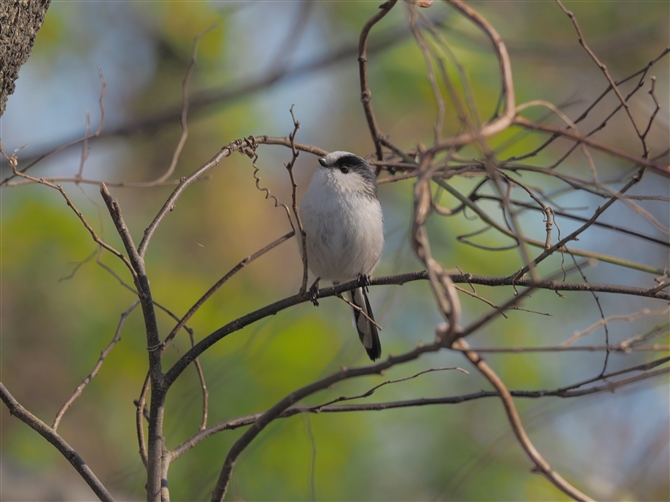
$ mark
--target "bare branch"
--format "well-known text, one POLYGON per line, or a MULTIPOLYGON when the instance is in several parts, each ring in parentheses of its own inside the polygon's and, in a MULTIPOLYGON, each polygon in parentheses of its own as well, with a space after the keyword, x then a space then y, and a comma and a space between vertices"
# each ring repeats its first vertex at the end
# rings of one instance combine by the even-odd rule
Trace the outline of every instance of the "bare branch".
MULTIPOLYGON (((624 107, 632 125, 639 138, 643 138, 632 115, 626 99, 624 98, 615 82, 611 76, 606 66, 598 58, 588 45, 585 40, 581 29, 574 13, 566 8, 560 0, 555 0, 556 2, 563 11, 570 19, 574 26, 578 36, 578 40, 580 44, 585 50, 603 73, 607 80, 610 86, 614 91, 622 106, 624 107)), ((645 157, 649 154, 643 140, 644 151, 645 149, 643 156, 645 157)))
POLYGON ((592 147, 596 149, 628 161, 632 163, 636 166, 641 166, 649 168, 655 173, 666 177, 670 177, 670 167, 639 157, 637 157, 627 152, 605 144, 574 132, 568 129, 561 129, 554 126, 544 124, 536 123, 521 116, 516 116, 513 121, 514 125, 518 125, 531 130, 536 130, 548 132, 569 138, 592 147))
MULTIPOLYGON (((633 351, 648 352, 659 352, 670 351, 670 345, 630 345, 622 342, 617 344, 599 345, 577 346, 565 346, 561 345, 553 346, 525 347, 473 347, 472 349, 479 353, 510 353, 514 354, 533 353, 556 352, 615 352, 628 353, 633 351)), ((451 350, 461 351, 462 350, 451 346, 451 350)), ((471 349, 461 349, 465 351, 471 349)))
POLYGON ((288 408, 302 399, 312 394, 328 387, 340 381, 367 375, 377 374, 395 365, 413 360, 425 352, 438 350, 439 346, 435 344, 420 346, 413 350, 399 356, 390 356, 384 361, 368 366, 342 370, 295 391, 288 395, 259 417, 253 424, 234 444, 227 455, 212 495, 212 501, 221 501, 225 496, 237 458, 268 424, 277 418, 288 408))
MULTIPOLYGON (((199 179, 208 171, 217 165, 224 158, 229 156, 232 152, 254 147, 254 144, 269 144, 282 145, 291 148, 291 141, 287 138, 280 138, 264 136, 246 138, 233 141, 228 145, 224 147, 211 159, 190 175, 181 179, 178 186, 172 193, 147 229, 144 232, 144 236, 137 250, 140 257, 144 257, 147 251, 151 239, 157 228, 168 213, 174 210, 176 202, 186 188, 199 179)), ((299 150, 322 156, 328 154, 323 150, 315 146, 294 143, 294 147, 299 150)))
POLYGON ((121 314, 121 318, 118 325, 113 338, 107 346, 101 353, 99 359, 90 373, 76 389, 74 393, 68 399, 57 413, 52 426, 52 430, 56 431, 63 416, 73 403, 81 394, 85 388, 97 374, 107 356, 113 348, 120 340, 123 327, 127 318, 139 303, 139 300, 135 300, 128 309, 121 314))
POLYGON ((515 109, 515 94, 510 61, 506 47, 500 36, 490 23, 477 12, 464 2, 460 0, 446 0, 451 5, 483 31, 491 41, 500 65, 502 86, 502 92, 505 102, 505 109, 502 116, 474 131, 469 131, 443 141, 435 145, 425 153, 433 155, 439 152, 466 145, 494 135, 504 130, 512 124, 516 114, 515 109))
MULTIPOLYGON (((523 286, 556 291, 595 291, 618 294, 625 294, 655 298, 663 300, 670 300, 670 294, 660 291, 653 291, 643 288, 608 284, 586 283, 569 283, 552 280, 544 280, 534 283, 530 279, 510 277, 493 277, 471 274, 451 274, 451 280, 455 283, 469 283, 493 286, 523 286)), ((247 314, 223 326, 204 338, 180 358, 165 375, 167 385, 170 386, 192 361, 210 347, 227 336, 259 320, 309 300, 299 295, 294 295, 247 314)), ((385 285, 402 285, 409 282, 428 279, 427 271, 421 271, 391 276, 370 278, 370 286, 385 285)), ((357 280, 318 290, 319 298, 324 298, 337 295, 361 286, 357 280)), ((503 305, 500 309, 511 308, 515 305, 503 305)), ((495 311, 494 315, 501 311, 495 311)))
POLYGON ((189 134, 188 129, 187 118, 189 106, 189 93, 188 89, 191 77, 196 65, 197 57, 197 52, 200 39, 206 34, 214 29, 217 25, 213 25, 198 34, 194 39, 191 57, 182 85, 182 94, 183 106, 180 118, 180 123, 182 132, 174 151, 171 162, 166 171, 159 177, 152 182, 158 184, 165 182, 171 176, 175 169, 181 153, 189 134))
POLYGON ((0 398, 7 407, 11 415, 16 417, 37 432, 56 448, 75 469, 100 500, 110 502, 114 500, 112 496, 77 452, 52 428, 40 420, 22 406, 11 394, 0 381, 0 398))
POLYGON ((171 341, 197 311, 214 293, 234 275, 247 265, 285 241, 294 236, 295 232, 292 231, 274 241, 260 250, 248 256, 242 260, 218 281, 195 303, 181 319, 166 338, 163 343, 162 351, 164 352, 171 341))
MULTIPOLYGON (((458 404, 477 399, 499 397, 499 393, 495 391, 480 391, 475 393, 456 396, 429 398, 423 398, 386 402, 339 405, 303 405, 297 404, 290 407, 276 418, 286 418, 303 413, 340 413, 374 411, 425 406, 458 404)), ((537 399, 549 397, 571 398, 611 391, 642 381, 658 377, 670 373, 670 367, 660 370, 647 372, 640 375, 593 387, 580 391, 558 389, 554 390, 510 390, 511 397, 537 399)), ((225 421, 205 429, 187 440, 171 451, 171 458, 176 459, 200 442, 214 434, 227 430, 232 430, 254 424, 264 413, 260 412, 225 421)), ((451 349, 461 351, 461 349, 452 347, 451 349)), ((475 348, 462 350, 479 350, 475 348)))
POLYGON ((149 373, 147 373, 141 391, 139 399, 134 401, 136 408, 136 417, 135 415, 136 430, 138 441, 140 457, 146 470, 148 467, 148 456, 145 436, 144 431, 143 419, 149 420, 149 416, 146 410, 146 397, 149 389, 150 377, 149 373))
POLYGON ((341 396, 316 407, 309 411, 319 412, 323 408, 339 402, 365 398, 371 396, 380 388, 385 386, 403 382, 417 378, 428 373, 453 370, 459 371, 465 374, 469 375, 469 372, 459 367, 452 366, 452 367, 431 368, 414 374, 410 376, 398 379, 391 380, 387 380, 375 386, 363 393, 353 396, 341 396))
POLYGON ((291 159, 285 166, 288 172, 292 189, 291 194, 293 215, 297 225, 300 238, 301 252, 303 267, 303 276, 299 294, 305 294, 307 290, 308 274, 309 274, 306 238, 306 234, 299 213, 297 199, 297 185, 294 174, 293 169, 299 153, 295 145, 295 140, 300 124, 295 117, 292 104, 290 111, 294 126, 294 130, 289 134, 289 138, 292 155, 291 159))
POLYGON ((152 391, 151 398, 147 460, 147 500, 158 500, 162 491, 163 469, 162 455, 164 446, 162 434, 166 387, 164 385, 164 375, 162 371, 162 354, 160 350, 161 344, 152 294, 144 263, 143 257, 136 248, 129 231, 124 221, 118 201, 112 198, 104 183, 100 190, 116 228, 123 241, 133 267, 136 272, 135 283, 143 314, 147 342, 149 370, 152 391))
POLYGON ((570 347, 575 341, 588 335, 599 328, 604 326, 614 321, 624 321, 629 322, 639 317, 656 316, 667 315, 670 311, 670 305, 662 310, 652 311, 646 308, 634 313, 627 315, 617 315, 603 318, 586 329, 581 331, 575 332, 572 337, 560 344, 563 347, 570 347))
MULTIPOLYGON (((0 186, 6 185, 11 179, 24 173, 29 169, 41 161, 50 156, 82 143, 84 144, 84 151, 87 150, 87 144, 89 139, 101 136, 105 115, 105 110, 103 104, 103 100, 107 84, 102 72, 102 68, 98 66, 99 77, 102 85, 99 98, 100 116, 100 120, 98 128, 94 134, 89 136, 89 121, 87 112, 87 126, 86 133, 83 138, 76 139, 49 151, 39 155, 27 165, 0 182, 0 186)), ((83 156, 80 172, 85 160, 83 156)))
POLYGON ((360 99, 363 107, 370 132, 375 148, 377 159, 382 161, 383 157, 381 139, 382 135, 379 129, 371 104, 371 92, 369 88, 367 69, 368 56, 367 51, 367 44, 368 36, 373 26, 386 16, 398 0, 388 0, 379 6, 379 11, 366 22, 361 31, 358 48, 359 74, 361 94, 360 99))
MULTIPOLYGON (((596 209, 591 218, 586 223, 576 230, 547 249, 539 255, 531 262, 534 267, 554 252, 562 247, 567 243, 574 239, 583 232, 609 207, 617 200, 631 187, 640 181, 642 173, 639 173, 616 194, 612 197, 604 204, 596 209)), ((521 276, 528 272, 530 264, 521 268, 516 274, 521 276)))
POLYGON ((17 171, 17 159, 14 153, 11 157, 6 154, 2 148, 2 144, 0 141, 0 152, 8 162, 15 175, 49 187, 58 191, 63 197, 68 205, 74 212, 80 220, 95 242, 108 251, 120 258, 128 268, 131 273, 135 277, 135 271, 133 267, 126 257, 120 252, 102 240, 88 222, 80 211, 76 207, 70 198, 62 187, 48 182, 41 178, 36 178, 17 171))
MULTIPOLYGON (((601 222, 596 220, 591 225, 607 229, 650 242, 666 247, 670 247, 670 242, 655 238, 630 229, 624 228, 617 225, 601 222)), ((585 223, 589 221, 587 218, 551 208, 554 215, 585 223)), ((481 194, 475 194, 471 197, 474 203, 477 200, 490 200, 498 201, 502 200, 498 197, 481 194)), ((526 209, 541 210, 537 206, 519 201, 510 199, 510 203, 526 209)))
MULTIPOLYGON (((464 354, 480 372, 491 383, 498 393, 502 401, 514 434, 521 445, 538 470, 553 484, 562 491, 574 499, 580 501, 588 501, 593 500, 575 488, 564 479, 551 467, 536 449, 525 432, 510 392, 500 378, 476 352, 467 350, 464 354)), ((468 349, 469 347, 465 340, 461 339, 453 343, 456 348, 468 349)))

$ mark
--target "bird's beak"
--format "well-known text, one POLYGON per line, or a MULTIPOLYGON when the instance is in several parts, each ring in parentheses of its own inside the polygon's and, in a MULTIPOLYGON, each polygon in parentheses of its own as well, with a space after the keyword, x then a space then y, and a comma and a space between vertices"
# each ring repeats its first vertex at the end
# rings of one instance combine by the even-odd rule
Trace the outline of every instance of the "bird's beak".
POLYGON ((325 158, 319 158, 318 160, 319 164, 323 167, 327 167, 327 163, 325 158))

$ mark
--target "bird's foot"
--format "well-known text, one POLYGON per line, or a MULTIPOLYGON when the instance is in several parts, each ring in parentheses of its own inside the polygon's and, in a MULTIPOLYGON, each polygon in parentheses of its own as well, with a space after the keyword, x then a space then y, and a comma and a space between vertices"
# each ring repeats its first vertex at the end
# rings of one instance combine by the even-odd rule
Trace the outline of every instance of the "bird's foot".
POLYGON ((308 291, 310 299, 314 306, 319 306, 318 298, 319 296, 319 286, 320 278, 317 278, 308 291))
POLYGON ((359 286, 363 288, 367 288, 370 284, 370 276, 366 274, 360 274, 358 277, 359 286))

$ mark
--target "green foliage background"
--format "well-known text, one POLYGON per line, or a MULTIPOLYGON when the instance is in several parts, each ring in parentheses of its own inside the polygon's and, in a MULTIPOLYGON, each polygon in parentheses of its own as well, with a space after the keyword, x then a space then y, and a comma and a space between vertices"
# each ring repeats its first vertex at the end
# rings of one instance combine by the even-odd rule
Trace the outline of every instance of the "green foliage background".
MULTIPOLYGON (((375 2, 314 2, 305 26, 295 26, 299 3, 211 2, 85 3, 52 2, 29 63, 24 68, 1 124, 3 147, 9 152, 28 142, 19 159, 83 133, 85 110, 91 110, 93 129, 98 124, 99 63, 107 81, 106 130, 181 104, 181 86, 195 35, 216 22, 216 27, 201 39, 191 92, 222 88, 261 76, 277 59, 285 69, 356 41, 363 23, 378 10, 375 2), (276 53, 288 31, 304 29, 294 54, 282 60, 276 53)), ((274 422, 239 459, 228 498, 238 500, 559 500, 566 498, 535 473, 512 435, 499 402, 491 398, 453 405, 361 413, 300 416, 274 422)), ((95 261, 96 246, 59 194, 39 185, 1 189, 2 381, 24 406, 48 422, 97 360, 134 296, 95 261)), ((569 480, 601 500, 668 500, 668 379, 614 394, 567 400, 517 401, 532 438, 551 464, 569 480)), ((240 260, 290 230, 284 214, 255 189, 250 160, 235 154, 213 170, 210 179, 190 187, 158 230, 148 253, 147 264, 155 299, 179 315, 240 260)), ((210 392, 210 424, 266 409, 288 393, 341 367, 366 364, 343 303, 329 298, 317 309, 305 304, 262 321, 217 343, 201 360, 210 392)), ((175 176, 190 174, 231 140, 252 135, 288 135, 292 103, 301 125, 297 140, 331 150, 344 149, 364 155, 373 151, 359 99, 356 55, 323 70, 284 79, 265 89, 191 113, 190 134, 175 176)), ((134 410, 148 364, 140 311, 134 311, 102 369, 64 419, 59 430, 119 499, 143 499, 145 481, 134 429, 134 410)), ((471 2, 501 33, 512 55, 518 102, 535 99, 588 102, 607 84, 577 43, 572 25, 553 2, 499 2, 471 2)), ((373 102, 382 130, 404 149, 430 142, 436 109, 420 51, 408 37, 369 57, 373 102)), ((575 11, 589 41, 614 74, 622 77, 644 66, 668 44, 669 7, 664 2, 599 2, 565 3, 575 11)), ((92 496, 68 464, 39 436, 9 415, 2 407, 3 500, 28 500, 45 479, 42 497, 84 500, 92 496)), ((296 292, 301 281, 300 262, 295 243, 290 241, 241 271, 189 322, 198 339, 243 314, 296 292)), ((538 292, 524 306, 553 316, 514 311, 473 337, 473 344, 514 346, 556 344, 600 319, 592 297, 538 292)), ((95 140, 83 174, 95 179, 135 181, 153 180, 166 169, 181 129, 174 120, 154 131, 95 140)), ((399 353, 431 338, 439 319, 426 283, 371 290, 386 354, 399 353)), ((556 388, 598 374, 603 354, 551 354, 490 356, 488 360, 512 389, 556 388)), ((498 98, 498 67, 485 39, 445 5, 437 3, 426 14, 446 19, 446 32, 466 73, 482 117, 490 117, 498 98)), ((456 243, 455 236, 473 230, 473 222, 461 217, 429 223, 435 255, 447 266, 478 274, 507 275, 521 266, 518 251, 492 253, 456 243)), ((173 500, 207 500, 226 452, 242 431, 220 432, 173 463, 169 480, 173 500)), ((381 187, 388 242, 378 276, 420 269, 407 244, 411 202, 411 181, 381 187)), ((382 389, 368 400, 390 400, 463 394, 489 387, 478 375, 446 370, 382 389)), ((201 401, 195 370, 188 370, 169 394, 165 431, 168 447, 174 447, 198 430, 201 401)), ((136 242, 173 188, 113 188, 136 242)), ((439 353, 373 378, 346 382, 307 400, 314 404, 364 391, 388 378, 401 378, 430 367, 467 366, 458 354, 439 353)), ((123 248, 94 186, 68 184, 65 188, 98 232, 117 249, 123 248)), ((287 203, 291 188, 282 164, 291 158, 287 148, 260 146, 261 182, 287 203)), ((48 159, 30 172, 36 176, 73 176, 78 169, 80 150, 48 159)), ((624 242, 617 251, 661 268, 668 265, 665 251, 655 249, 642 256, 624 242)), ((302 153, 296 168, 302 194, 316 160, 302 153)), ((606 303, 606 316, 659 304, 627 299, 628 304, 606 303)), ((406 24, 406 11, 400 4, 372 33, 406 24)), ((505 145, 506 157, 530 150, 539 138, 525 136, 505 145)), ((656 142, 667 141, 667 94, 658 92, 665 105, 653 134, 656 142)), ((463 295, 465 320, 475 319, 490 307, 463 295)), ((612 369, 652 359, 650 354, 612 356, 612 369)), ((545 226, 537 214, 523 218, 528 234, 541 238, 545 226)), ((190 347, 183 333, 167 353, 167 366, 190 347)), ((588 276, 605 282, 619 271, 603 264, 588 276)), ((478 293, 500 303, 513 291, 481 288, 478 293)), ((119 261, 104 253, 102 262, 131 283, 119 261)), ((668 60, 656 66, 660 89, 668 89, 668 60)), ((622 127, 608 136, 624 148, 634 143, 622 127)), ((452 108, 447 109, 446 133, 454 134, 459 126, 452 108)), ((630 328, 641 332, 658 323, 658 319, 640 319, 630 328)), ((667 206, 649 204, 647 208, 667 223, 667 206)), ((464 192, 478 180, 455 179, 453 185, 464 192)), ((167 335, 174 321, 161 314, 161 331, 167 335)), ((622 210, 616 217, 635 227, 634 216, 622 210)), ((580 173, 585 164, 577 158, 568 168, 580 173)), ((630 282, 648 284, 649 278, 629 274, 630 282)), ((511 138, 506 134, 490 142, 495 148, 511 138)), ((629 336, 629 331, 613 329, 612 338, 629 336)), ((502 240, 486 235, 480 242, 495 244, 502 240)), ((559 268, 559 259, 547 264, 546 272, 559 268)), ((591 340, 603 344, 601 330, 591 340)))

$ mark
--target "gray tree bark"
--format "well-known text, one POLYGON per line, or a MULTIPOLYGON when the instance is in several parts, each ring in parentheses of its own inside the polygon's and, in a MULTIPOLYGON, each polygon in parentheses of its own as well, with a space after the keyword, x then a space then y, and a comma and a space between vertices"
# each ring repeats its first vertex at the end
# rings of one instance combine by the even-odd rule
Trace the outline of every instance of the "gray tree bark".
POLYGON ((31 54, 33 45, 38 31, 42 26, 46 12, 50 4, 50 0, 0 0, 0 117, 4 114, 7 98, 15 91, 15 81, 18 77, 20 68, 28 59, 31 54))

